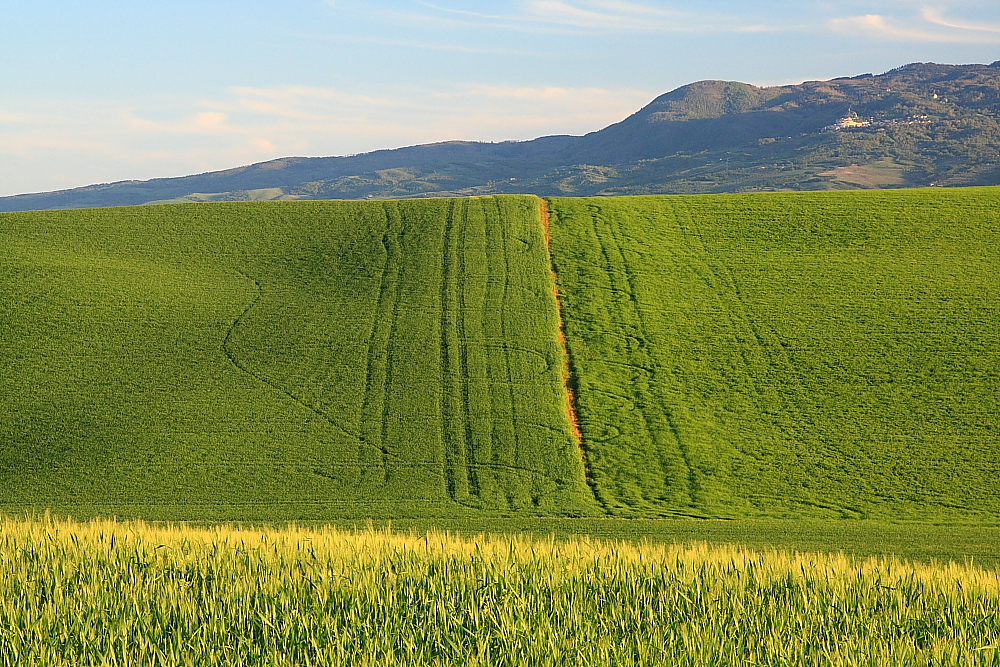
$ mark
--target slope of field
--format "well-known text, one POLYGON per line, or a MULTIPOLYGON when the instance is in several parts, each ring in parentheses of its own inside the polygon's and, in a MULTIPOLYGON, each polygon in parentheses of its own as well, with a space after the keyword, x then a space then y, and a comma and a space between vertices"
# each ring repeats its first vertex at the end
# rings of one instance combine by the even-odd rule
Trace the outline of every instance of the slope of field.
POLYGON ((900 519, 994 519, 1000 511, 1000 331, 1000 190, 985 188, 888 192, 551 200, 553 251, 591 474, 602 502, 613 514, 636 515, 874 517, 900 519))
POLYGON ((535 197, 509 197, 415 202, 229 203, 1 215, 0 227, 0 510, 39 508, 157 518, 271 519, 459 514, 472 508, 554 514, 591 512, 594 506, 566 413, 553 284, 535 197))

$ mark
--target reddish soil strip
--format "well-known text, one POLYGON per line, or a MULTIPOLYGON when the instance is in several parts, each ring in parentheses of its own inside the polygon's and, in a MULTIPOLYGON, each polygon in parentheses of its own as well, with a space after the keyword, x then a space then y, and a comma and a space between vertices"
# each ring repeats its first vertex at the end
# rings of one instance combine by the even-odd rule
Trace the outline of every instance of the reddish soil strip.
POLYGON ((565 392, 567 397, 566 408, 573 435, 580 448, 583 459, 588 485, 594 487, 588 454, 583 443, 583 438, 579 425, 577 407, 577 399, 573 388, 576 384, 573 376, 566 339, 561 300, 559 292, 556 273, 552 261, 551 249, 550 216, 545 199, 540 199, 540 207, 541 219, 547 250, 557 311, 559 339, 563 360, 563 379, 565 392))

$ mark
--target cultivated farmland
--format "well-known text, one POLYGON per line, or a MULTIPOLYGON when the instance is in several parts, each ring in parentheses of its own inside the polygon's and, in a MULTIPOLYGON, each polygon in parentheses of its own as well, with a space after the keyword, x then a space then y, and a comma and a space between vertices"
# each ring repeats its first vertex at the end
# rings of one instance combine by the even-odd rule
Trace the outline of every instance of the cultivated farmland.
MULTIPOLYGON (((549 257, 537 198, 519 196, 392 202, 247 202, 3 214, 0 225, 0 510, 175 519, 284 520, 447 518, 459 529, 496 516, 859 518, 994 523, 1000 510, 998 434, 1000 407, 1000 190, 985 189, 548 200, 552 249, 549 257), (559 284, 583 449, 569 420, 552 269, 559 284)), ((578 530, 607 535, 607 524, 578 523, 578 530)))
POLYGON ((411 202, 237 203, 10 214, 0 216, 0 508, 9 511, 46 507, 65 512, 158 518, 243 519, 458 515, 478 510, 583 515, 595 509, 567 416, 552 276, 535 197, 505 197, 411 202))
POLYGON ((770 516, 849 518, 994 520, 1000 510, 1000 243, 1000 190, 980 189, 687 197, 551 199, 553 251, 577 390, 581 424, 596 491, 608 512, 625 515, 770 516))
POLYGON ((972 190, 599 199, 509 197, 393 202, 219 203, 1 215, 0 237, 0 511, 204 520, 210 527, 0 517, 0 663, 15 665, 181 664, 484 665, 997 664, 1000 641, 998 563, 1000 364, 1000 190, 972 190), (284 523, 290 520, 343 526, 243 527, 226 522, 284 523))

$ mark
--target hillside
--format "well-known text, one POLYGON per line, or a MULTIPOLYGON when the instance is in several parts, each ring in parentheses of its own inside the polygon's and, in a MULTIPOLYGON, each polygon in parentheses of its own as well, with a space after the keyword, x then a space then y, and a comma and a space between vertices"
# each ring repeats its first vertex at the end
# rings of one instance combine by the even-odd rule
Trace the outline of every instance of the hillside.
POLYGON ((356 516, 459 516, 480 510, 557 515, 596 512, 567 416, 553 286, 536 198, 510 197, 412 202, 307 202, 164 206, 0 215, 0 383, 0 509, 15 512, 46 507, 78 513, 177 519, 299 519, 356 516))
POLYGON ((1000 275, 1000 188, 901 191, 550 199, 551 262, 537 198, 518 196, 383 202, 250 202, 0 214, 0 473, 0 512, 34 510, 172 519, 295 520, 348 518, 549 516, 870 518, 886 520, 995 522, 999 509, 997 441, 1000 275), (568 417, 552 268, 558 277, 575 403, 583 437, 581 452, 568 417))
POLYGON ((526 192, 543 196, 738 192, 768 190, 811 190, 1000 184, 1000 60, 990 65, 943 65, 917 62, 877 76, 867 75, 764 88, 738 82, 706 81, 693 83, 664 94, 622 122, 581 137, 560 136, 505 143, 446 142, 346 157, 288 158, 203 175, 97 185, 65 191, 0 198, 0 211, 132 205, 163 201, 229 201, 233 200, 397 198, 526 192))
POLYGON ((769 516, 932 520, 993 519, 1000 513, 998 438, 1000 338, 995 324, 1000 316, 1000 188, 581 199, 551 199, 553 247, 584 439, 598 496, 609 513, 625 515, 769 516))

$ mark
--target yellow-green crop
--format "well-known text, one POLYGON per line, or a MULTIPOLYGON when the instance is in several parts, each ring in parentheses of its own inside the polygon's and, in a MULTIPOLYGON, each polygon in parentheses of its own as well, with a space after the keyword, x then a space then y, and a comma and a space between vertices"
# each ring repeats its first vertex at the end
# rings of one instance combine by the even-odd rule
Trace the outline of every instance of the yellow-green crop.
POLYGON ((601 665, 994 665, 1000 658, 1000 581, 996 572, 956 565, 920 566, 887 559, 859 561, 844 556, 745 551, 729 547, 641 545, 583 540, 555 541, 493 535, 464 540, 441 533, 403 535, 370 530, 195 528, 128 523, 7 520, 0 525, 0 665, 601 665))

